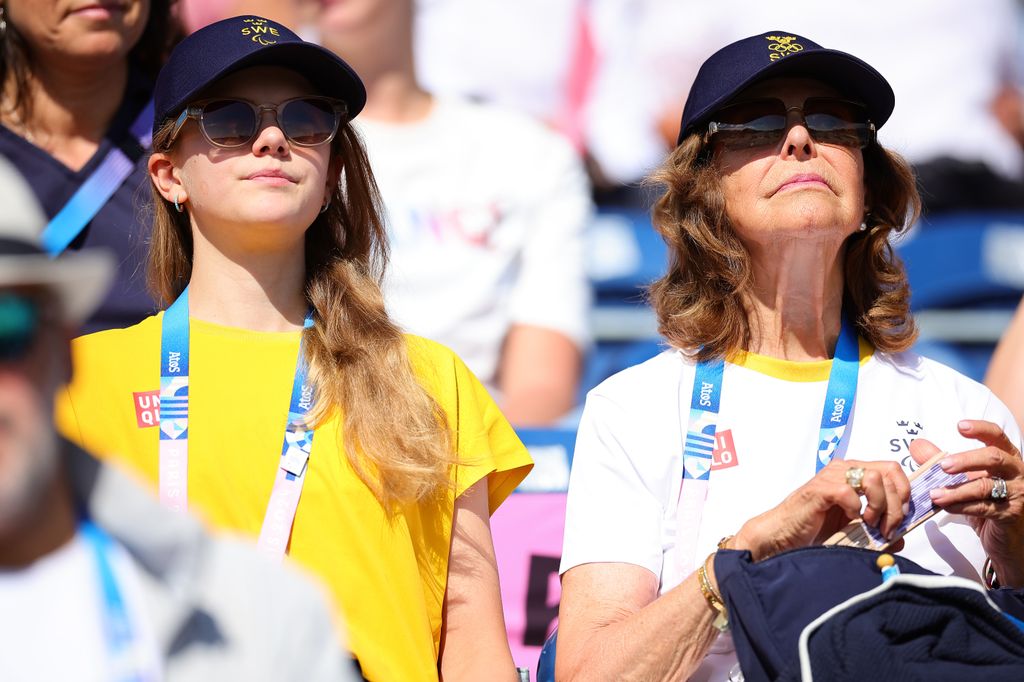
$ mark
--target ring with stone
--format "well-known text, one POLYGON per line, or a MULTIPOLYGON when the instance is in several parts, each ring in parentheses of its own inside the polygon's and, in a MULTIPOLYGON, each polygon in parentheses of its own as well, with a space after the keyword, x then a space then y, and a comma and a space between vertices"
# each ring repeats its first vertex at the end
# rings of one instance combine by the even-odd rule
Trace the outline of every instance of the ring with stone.
POLYGON ((992 477, 993 486, 989 497, 994 500, 1005 500, 1008 496, 1008 490, 1006 481, 1004 479, 997 477, 992 477))
POLYGON ((847 469, 845 475, 846 481, 858 495, 864 495, 863 481, 865 474, 865 468, 858 466, 852 466, 847 469))

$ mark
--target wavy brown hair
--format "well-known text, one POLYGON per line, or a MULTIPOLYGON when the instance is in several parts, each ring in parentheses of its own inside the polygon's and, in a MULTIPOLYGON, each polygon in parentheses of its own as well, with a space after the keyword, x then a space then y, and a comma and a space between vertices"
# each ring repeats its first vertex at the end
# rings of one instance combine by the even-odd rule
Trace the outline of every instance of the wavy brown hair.
MULTIPOLYGON (((379 194, 362 142, 351 126, 344 122, 332 145, 332 155, 342 162, 344 170, 326 211, 318 215, 305 234, 306 267, 305 296, 314 313, 314 325, 302 333, 311 379, 317 391, 315 423, 319 424, 340 411, 342 445, 354 470, 389 513, 402 504, 417 501, 445 490, 449 484, 449 467, 454 463, 453 440, 444 411, 416 377, 409 358, 404 333, 387 315, 380 287, 389 253, 379 194)), ((153 188, 153 228, 148 258, 147 280, 152 293, 167 306, 178 297, 187 285, 192 271, 193 242, 188 212, 179 213, 153 188)), ((154 151, 168 153, 173 120, 161 126, 153 140, 154 151)))
MULTIPOLYGON (((663 190, 652 211, 652 223, 669 247, 669 272, 649 287, 648 295, 658 319, 659 331, 674 347, 695 352, 698 359, 705 360, 750 347, 751 327, 744 301, 753 283, 750 257, 728 219, 720 174, 712 150, 704 143, 702 132, 691 133, 646 181, 663 190)), ((890 236, 901 233, 918 218, 921 204, 912 170, 903 158, 873 142, 863 150, 866 187, 868 229, 851 235, 845 243, 843 311, 854 322, 860 334, 880 350, 892 353, 908 349, 918 333, 909 309, 910 292, 904 268, 890 243, 890 236)))

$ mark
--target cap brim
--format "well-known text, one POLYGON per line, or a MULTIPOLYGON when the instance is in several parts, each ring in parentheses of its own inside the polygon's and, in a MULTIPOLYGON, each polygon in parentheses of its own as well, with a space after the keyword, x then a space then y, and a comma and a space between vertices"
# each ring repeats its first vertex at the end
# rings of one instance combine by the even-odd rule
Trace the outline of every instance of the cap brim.
POLYGON ((114 256, 104 249, 90 249, 82 251, 66 253, 56 260, 43 253, 36 255, 0 255, 0 287, 33 286, 45 287, 55 292, 60 300, 62 316, 65 322, 77 325, 90 316, 103 300, 111 285, 115 269, 114 256))
POLYGON ((365 107, 366 93, 362 82, 352 69, 339 59, 333 52, 312 43, 287 42, 268 46, 227 63, 221 69, 205 78, 202 84, 184 94, 174 106, 169 109, 167 115, 172 116, 180 112, 183 106, 217 81, 234 72, 248 67, 264 65, 279 66, 293 70, 310 81, 320 94, 342 100, 346 103, 348 118, 353 118, 365 107))
POLYGON ((866 105, 871 120, 878 129, 888 120, 895 106, 895 95, 890 85, 880 73, 865 62, 854 56, 837 50, 821 49, 793 54, 762 69, 753 76, 735 87, 727 94, 711 102, 695 115, 692 122, 679 135, 677 145, 695 128, 710 121, 712 114, 746 88, 765 79, 783 76, 804 76, 814 78, 834 87, 842 93, 854 96, 866 105))

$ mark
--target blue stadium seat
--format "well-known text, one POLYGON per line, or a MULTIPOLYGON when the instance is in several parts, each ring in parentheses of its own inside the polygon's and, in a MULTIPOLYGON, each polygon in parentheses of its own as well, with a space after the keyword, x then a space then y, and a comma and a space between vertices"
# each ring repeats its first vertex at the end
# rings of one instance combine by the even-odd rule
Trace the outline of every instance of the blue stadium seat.
POLYGON ((919 224, 908 239, 897 245, 897 251, 905 262, 912 293, 911 303, 921 331, 921 337, 914 351, 943 363, 978 381, 982 381, 996 344, 1024 292, 1024 214, 972 212, 930 216, 919 224))
POLYGON ((1024 213, 957 213, 930 217, 922 221, 906 240, 897 245, 897 251, 904 260, 912 289, 912 305, 915 310, 942 308, 983 307, 1004 306, 1015 307, 1024 289, 1024 213))

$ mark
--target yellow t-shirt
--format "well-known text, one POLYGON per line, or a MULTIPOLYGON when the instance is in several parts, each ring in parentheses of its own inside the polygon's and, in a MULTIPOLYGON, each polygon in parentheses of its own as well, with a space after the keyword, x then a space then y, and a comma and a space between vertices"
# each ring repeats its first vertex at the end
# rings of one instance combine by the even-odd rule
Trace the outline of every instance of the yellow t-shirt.
MULTIPOLYGON (((370 680, 437 680, 437 662, 455 496, 487 476, 492 513, 527 474, 532 463, 527 452, 482 385, 451 351, 431 341, 408 335, 409 354, 416 374, 444 409, 456 434, 459 465, 454 468, 455 490, 443 500, 411 505, 390 522, 373 495, 353 472, 342 449, 336 417, 315 432, 311 456, 291 536, 290 556, 324 580, 348 632, 349 645, 370 680)), ((213 526, 258 537, 279 462, 301 333, 260 333, 191 320, 190 353, 188 495, 190 509, 213 526)), ((73 347, 74 378, 57 402, 57 422, 65 436, 102 457, 127 464, 155 487, 158 480, 158 417, 154 409, 160 381, 161 313, 127 329, 103 331, 74 340, 73 347)))

